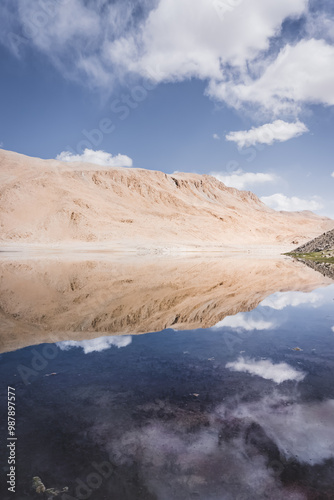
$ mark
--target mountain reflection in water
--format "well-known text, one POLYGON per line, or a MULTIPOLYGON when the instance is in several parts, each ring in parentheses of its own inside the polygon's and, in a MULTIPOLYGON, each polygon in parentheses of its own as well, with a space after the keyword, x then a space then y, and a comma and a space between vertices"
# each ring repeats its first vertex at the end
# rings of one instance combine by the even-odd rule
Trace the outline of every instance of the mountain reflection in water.
POLYGON ((243 256, 219 255, 204 258, 200 256, 185 257, 111 257, 106 254, 104 258, 55 256, 48 258, 42 255, 24 260, 19 257, 15 260, 9 256, 0 260, 0 329, 1 339, 0 352, 12 350, 34 344, 64 340, 84 340, 98 336, 146 333, 171 328, 181 330, 207 328, 215 325, 226 317, 252 310, 266 297, 276 292, 293 290, 308 292, 318 287, 330 284, 331 280, 299 263, 287 258, 259 258, 243 256))
MULTIPOLYGON (((48 497, 31 491, 32 477, 39 476, 47 488, 70 489, 54 498, 112 500, 172 500, 334 499, 334 286, 331 281, 299 263, 284 259, 257 259, 241 257, 135 259, 16 259, 3 258, 1 265, 1 333, 3 353, 0 357, 1 390, 0 399, 1 411, 6 412, 7 386, 15 387, 17 396, 17 499, 43 499, 48 497)), ((13 498, 2 481, 0 495, 2 499, 13 498)), ((0 434, 6 436, 6 422, 1 419, 0 434)))

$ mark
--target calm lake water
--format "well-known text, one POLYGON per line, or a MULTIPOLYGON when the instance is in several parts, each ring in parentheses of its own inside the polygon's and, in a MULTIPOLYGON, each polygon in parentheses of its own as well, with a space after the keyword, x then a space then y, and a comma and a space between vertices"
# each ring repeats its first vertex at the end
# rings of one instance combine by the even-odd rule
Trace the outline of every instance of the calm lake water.
MULTIPOLYGON (((34 493, 31 488, 32 478, 38 475, 47 488, 69 489, 53 499, 137 500, 188 500, 334 499, 334 284, 306 291, 275 291, 264 297, 256 296, 257 304, 252 310, 247 301, 246 312, 241 306, 210 328, 178 330, 178 317, 171 329, 138 335, 125 334, 114 336, 102 331, 85 340, 72 340, 69 333, 63 341, 30 345, 0 355, 1 391, 0 395, 2 463, 1 499, 46 499, 52 495, 34 493), (16 459, 16 494, 8 493, 4 479, 7 458, 6 441, 7 385, 16 389, 16 459)), ((43 319, 35 317, 19 327, 24 334, 24 326, 37 329, 43 319)), ((3 300, 15 302, 15 295, 9 295, 3 300)), ((139 300, 149 300, 144 294, 139 300)))

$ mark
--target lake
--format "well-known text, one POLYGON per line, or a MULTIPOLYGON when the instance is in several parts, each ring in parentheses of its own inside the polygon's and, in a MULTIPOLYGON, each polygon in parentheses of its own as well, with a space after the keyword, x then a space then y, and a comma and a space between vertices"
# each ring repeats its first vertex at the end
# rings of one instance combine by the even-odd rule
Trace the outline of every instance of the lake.
POLYGON ((9 254, 0 257, 1 342, 0 346, 2 466, 7 475, 7 387, 15 388, 16 422, 16 493, 8 492, 5 482, 1 484, 1 498, 29 499, 188 500, 334 499, 334 285, 332 281, 302 264, 283 257, 233 255, 193 256, 133 256, 79 255, 25 256, 9 254), (49 492, 38 493, 32 489, 33 477, 39 477, 49 492))

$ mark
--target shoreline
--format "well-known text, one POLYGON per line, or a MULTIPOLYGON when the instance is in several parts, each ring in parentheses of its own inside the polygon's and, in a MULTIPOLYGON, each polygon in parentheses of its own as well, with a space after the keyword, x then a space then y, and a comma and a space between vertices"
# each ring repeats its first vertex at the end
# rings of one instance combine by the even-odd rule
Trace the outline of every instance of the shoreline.
POLYGON ((6 254, 33 254, 37 253, 48 254, 103 254, 140 255, 170 255, 197 254, 201 255, 206 254, 225 254, 260 255, 277 256, 286 254, 293 249, 294 245, 260 245, 223 245, 219 246, 215 245, 182 245, 178 246, 160 245, 136 245, 130 246, 112 245, 94 245, 82 243, 84 244, 36 244, 12 245, 0 244, 0 256, 6 254))

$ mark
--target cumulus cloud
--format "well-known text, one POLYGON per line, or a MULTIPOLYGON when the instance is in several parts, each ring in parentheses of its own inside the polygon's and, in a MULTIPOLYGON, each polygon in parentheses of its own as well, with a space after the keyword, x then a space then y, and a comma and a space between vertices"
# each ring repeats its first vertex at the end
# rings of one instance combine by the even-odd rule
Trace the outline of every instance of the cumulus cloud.
POLYGON ((278 292, 266 298, 266 299, 261 302, 260 306, 267 307, 276 310, 282 310, 287 307, 296 307, 307 304, 312 305, 316 308, 321 302, 321 296, 314 292, 310 293, 296 292, 278 292))
POLYGON ((330 175, 333 177, 334 177, 334 172, 330 175))
POLYGON ((218 140, 220 140, 220 136, 218 134, 214 133, 213 135, 213 139, 218 140))
POLYGON ((150 68, 156 72, 156 81, 178 81, 193 77, 218 80, 222 77, 222 63, 239 66, 243 66, 247 60, 251 59, 260 51, 266 50, 269 46, 269 40, 277 31, 286 17, 302 14, 306 8, 307 2, 303 0, 296 0, 293 5, 287 0, 282 0, 278 5, 271 1, 253 0, 236 5, 222 18, 216 6, 220 3, 215 0, 196 0, 196 14, 189 16, 193 6, 192 0, 160 0, 156 7, 151 10, 141 29, 132 36, 116 40, 106 44, 106 53, 109 61, 127 68, 146 77, 150 68))
POLYGON ((115 346, 119 348, 125 347, 131 344, 132 340, 131 336, 106 337, 108 336, 89 340, 77 341, 66 341, 58 342, 57 345, 60 349, 65 351, 75 347, 82 348, 85 354, 88 354, 94 352, 100 352, 108 349, 112 346, 115 346))
POLYGON ((263 203, 276 210, 289 211, 304 211, 302 210, 314 211, 319 210, 323 208, 323 204, 320 202, 318 197, 314 197, 310 199, 303 199, 293 196, 294 197, 289 197, 281 193, 277 193, 270 196, 261 197, 261 200, 263 203))
POLYGON ((57 155, 56 159, 61 161, 68 162, 78 162, 91 163, 103 166, 112 167, 132 167, 133 163, 132 159, 128 156, 119 154, 115 156, 111 154, 101 150, 96 151, 86 148, 82 154, 74 154, 68 151, 64 151, 57 155))
POLYGON ((265 173, 261 173, 245 172, 239 169, 231 173, 227 172, 212 172, 209 174, 215 177, 229 187, 233 187, 242 190, 261 184, 271 182, 275 182, 278 178, 273 174, 265 173))
POLYGON ((247 358, 240 356, 238 360, 226 364, 226 368, 227 368, 233 371, 244 372, 248 373, 252 375, 256 375, 268 380, 271 380, 278 384, 288 380, 301 381, 306 377, 306 373, 296 370, 286 363, 279 363, 275 364, 270 360, 258 360, 247 358))
POLYGON ((229 316, 225 317, 222 321, 218 322, 213 328, 219 328, 226 327, 237 330, 244 330, 248 331, 259 330, 266 330, 270 329, 274 327, 273 323, 260 318, 252 317, 251 315, 244 313, 239 313, 233 316, 229 316))
POLYGON ((270 145, 276 142, 284 142, 295 137, 297 137, 308 131, 306 125, 299 121, 289 123, 282 120, 277 120, 272 123, 268 123, 256 128, 253 126, 250 130, 230 132, 226 137, 226 140, 234 142, 241 148, 259 144, 265 144, 270 145))
POLYGON ((25 48, 33 48, 45 54, 64 76, 92 86, 108 89, 117 81, 124 81, 125 77, 143 77, 155 82, 172 82, 195 78, 209 82, 206 94, 235 108, 252 105, 258 112, 260 108, 274 116, 280 113, 297 113, 306 102, 330 106, 334 104, 334 76, 331 69, 334 63, 333 22, 330 14, 321 5, 317 11, 308 9, 308 0, 251 0, 236 2, 221 0, 196 0, 196 10, 193 0, 144 0, 84 2, 77 0, 62 2, 27 2, 23 0, 2 0, 0 23, 0 41, 18 55, 25 53, 25 48), (296 41, 292 43, 281 28, 285 20, 305 17, 308 22, 296 41), (270 43, 275 37, 275 44, 270 43))
POLYGON ((148 78, 157 82, 184 80, 196 77, 211 82, 207 93, 232 105, 249 101, 258 103, 260 95, 267 107, 276 107, 277 98, 312 101, 327 103, 331 100, 331 47, 324 42, 317 40, 303 40, 295 46, 286 45, 281 39, 282 51, 277 57, 269 52, 271 39, 279 35, 284 21, 288 18, 297 18, 308 13, 308 0, 249 0, 245 2, 228 2, 217 0, 196 0, 196 8, 192 15, 193 0, 144 0, 121 2, 68 0, 64 2, 26 2, 22 0, 3 0, 2 5, 0 40, 16 53, 23 53, 25 47, 31 46, 46 54, 58 69, 67 77, 93 85, 108 88, 118 79, 130 74, 148 78))
POLYGON ((236 84, 230 81, 220 83, 211 81, 208 92, 211 96, 227 102, 238 109, 244 104, 251 104, 270 111, 275 115, 282 113, 298 113, 303 103, 322 104, 328 106, 334 105, 334 76, 330 69, 334 62, 334 46, 328 44, 322 40, 302 40, 295 45, 286 45, 281 51, 275 60, 267 64, 261 75, 257 78, 253 79, 246 75, 241 83, 236 84))

